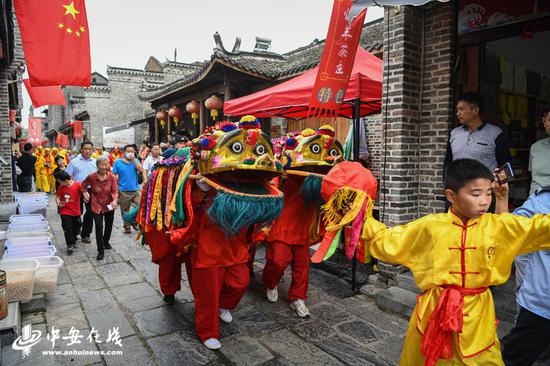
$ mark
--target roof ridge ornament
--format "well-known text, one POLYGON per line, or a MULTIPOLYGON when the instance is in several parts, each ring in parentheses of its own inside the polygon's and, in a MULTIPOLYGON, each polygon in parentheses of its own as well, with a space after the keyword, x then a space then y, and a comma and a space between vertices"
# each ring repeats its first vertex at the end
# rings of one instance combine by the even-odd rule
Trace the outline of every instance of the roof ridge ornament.
POLYGON ((225 48, 224 48, 222 40, 220 34, 216 31, 213 36, 215 41, 216 47, 215 46, 214 50, 219 50, 223 52, 226 52, 225 48))

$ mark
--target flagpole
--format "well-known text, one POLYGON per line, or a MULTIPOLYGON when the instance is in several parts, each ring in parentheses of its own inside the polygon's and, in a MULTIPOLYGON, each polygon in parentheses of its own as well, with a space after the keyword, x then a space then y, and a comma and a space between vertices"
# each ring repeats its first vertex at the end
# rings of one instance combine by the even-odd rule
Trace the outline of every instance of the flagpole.
MULTIPOLYGON (((353 148, 353 161, 359 162, 360 158, 360 130, 361 126, 360 107, 360 98, 356 98, 353 102, 353 142, 352 146, 353 148)), ((352 261, 352 290, 353 292, 357 291, 356 275, 357 267, 357 249, 355 249, 352 261)))

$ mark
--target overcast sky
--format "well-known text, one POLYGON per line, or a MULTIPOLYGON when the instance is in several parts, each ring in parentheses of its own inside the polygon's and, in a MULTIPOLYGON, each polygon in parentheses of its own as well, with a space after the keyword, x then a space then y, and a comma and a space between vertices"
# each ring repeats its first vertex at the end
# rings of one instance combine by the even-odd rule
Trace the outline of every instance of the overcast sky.
MULTIPOLYGON (((241 50, 253 51, 256 36, 272 39, 272 51, 283 53, 308 44, 316 38, 325 39, 333 3, 329 0, 213 0, 207 1, 157 0, 153 1, 107 0, 87 0, 86 4, 90 33, 92 65, 92 71, 97 71, 105 75, 106 65, 143 69, 150 55, 162 62, 174 59, 174 49, 177 48, 177 61, 182 62, 204 61, 210 58, 214 44, 213 35, 217 30, 222 38, 225 48, 231 50, 236 37, 242 37, 241 50)), ((366 22, 383 17, 383 8, 373 7, 367 11, 366 22)), ((23 123, 26 127, 30 100, 23 86, 24 100, 23 123)))

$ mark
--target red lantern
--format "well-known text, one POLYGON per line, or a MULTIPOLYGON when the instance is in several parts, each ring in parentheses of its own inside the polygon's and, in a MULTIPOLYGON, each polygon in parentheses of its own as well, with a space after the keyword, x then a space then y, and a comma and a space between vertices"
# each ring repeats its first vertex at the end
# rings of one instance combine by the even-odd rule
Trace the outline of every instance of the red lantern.
POLYGON ((167 115, 166 111, 158 111, 156 114, 156 119, 160 121, 160 124, 163 129, 164 127, 167 119, 167 115))
POLYGON ((200 109, 200 105, 198 101, 194 100, 193 100, 186 104, 186 111, 189 113, 191 113, 191 116, 193 120, 193 124, 196 125, 196 121, 199 115, 200 109))
POLYGON ((211 111, 210 113, 214 121, 215 121, 218 115, 218 110, 221 109, 223 104, 220 98, 215 95, 211 95, 205 102, 205 107, 211 111))
POLYGON ((179 123, 181 120, 182 116, 182 112, 180 108, 176 106, 174 106, 169 109, 168 114, 174 121, 174 122, 177 127, 179 123))

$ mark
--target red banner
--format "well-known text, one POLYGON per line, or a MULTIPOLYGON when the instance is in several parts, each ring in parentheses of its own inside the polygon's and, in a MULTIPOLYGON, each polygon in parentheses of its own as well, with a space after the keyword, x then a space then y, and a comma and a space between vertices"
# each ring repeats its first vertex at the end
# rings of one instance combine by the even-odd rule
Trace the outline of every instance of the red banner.
POLYGON ((42 141, 42 118, 38 117, 29 117, 28 120, 28 142, 32 143, 34 145, 40 145, 42 141))
POLYGON ((23 82, 31 99, 33 107, 37 108, 41 106, 52 105, 61 105, 66 106, 65 96, 60 86, 54 86, 32 87, 30 83, 29 79, 24 79, 23 82))
POLYGON ((17 110, 10 109, 9 112, 9 118, 10 124, 14 124, 12 123, 16 122, 17 110))
POLYGON ((36 86, 70 85, 83 86, 90 86, 91 76, 91 68, 89 31, 84 0, 74 0, 62 2, 58 0, 14 0, 14 6, 20 30, 23 47, 31 85, 36 86))
POLYGON ((82 121, 75 120, 73 124, 73 137, 76 139, 82 138, 83 136, 83 128, 82 121))
POLYGON ((334 0, 333 8, 328 32, 323 51, 315 84, 310 99, 310 114, 336 116, 343 101, 351 73, 367 9, 365 0, 334 0))
POLYGON ((67 135, 58 132, 56 138, 56 144, 64 148, 69 148, 69 138, 67 135))

